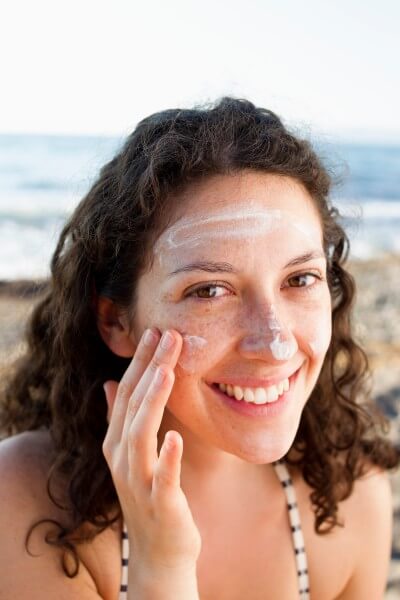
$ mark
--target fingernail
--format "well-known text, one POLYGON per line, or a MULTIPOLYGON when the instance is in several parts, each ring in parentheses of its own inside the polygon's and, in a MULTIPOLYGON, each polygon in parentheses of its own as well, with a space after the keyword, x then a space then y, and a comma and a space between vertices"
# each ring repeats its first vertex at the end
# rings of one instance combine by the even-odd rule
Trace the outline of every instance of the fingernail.
POLYGON ((146 346, 150 346, 154 344, 156 337, 154 333, 153 333, 151 329, 147 329, 145 332, 143 339, 144 341, 144 345, 146 346))
POLYGON ((165 350, 167 350, 171 348, 174 342, 174 338, 172 334, 168 331, 164 333, 161 340, 161 347, 165 350))

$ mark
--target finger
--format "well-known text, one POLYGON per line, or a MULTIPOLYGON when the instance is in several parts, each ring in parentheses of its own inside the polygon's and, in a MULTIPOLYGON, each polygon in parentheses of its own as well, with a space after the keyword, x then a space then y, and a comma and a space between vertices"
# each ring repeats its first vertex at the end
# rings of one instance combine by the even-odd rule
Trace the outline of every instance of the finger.
POLYGON ((164 414, 164 410, 172 389, 175 379, 174 372, 164 365, 157 369, 147 393, 138 410, 127 436, 129 445, 127 451, 130 472, 135 476, 138 491, 144 491, 146 495, 151 491, 154 471, 154 467, 158 460, 158 434, 164 414))
POLYGON ((130 397, 147 367, 156 349, 161 337, 161 334, 159 330, 155 328, 149 328, 144 331, 138 345, 131 362, 120 381, 125 389, 126 395, 130 397))
MULTIPOLYGON (((174 369, 178 360, 182 347, 182 336, 174 330, 168 330, 164 332, 155 352, 145 371, 135 389, 130 399, 126 413, 122 434, 122 439, 126 439, 130 430, 132 422, 140 408, 144 398, 148 393, 150 387, 154 382, 155 375, 159 367, 162 365, 171 369, 174 369)), ((159 389, 155 388, 156 393, 159 393, 159 389)), ((168 397, 163 397, 166 403, 168 397)))
POLYGON ((170 396, 175 380, 175 375, 173 370, 162 364, 157 370, 146 394, 140 406, 128 432, 129 447, 128 451, 131 467, 139 473, 140 477, 144 477, 151 482, 154 465, 158 459, 158 434, 164 414, 164 410, 170 396))
POLYGON ((113 446, 119 443, 123 434, 124 424, 129 400, 138 383, 149 363, 154 353, 160 338, 160 332, 155 329, 151 329, 144 332, 131 362, 119 383, 107 434, 107 444, 113 446))
POLYGON ((183 451, 183 440, 180 434, 174 431, 168 431, 165 436, 162 446, 160 450, 160 455, 154 470, 151 495, 153 500, 157 506, 166 508, 171 507, 172 503, 176 500, 176 491, 180 488, 181 470, 181 463, 183 451))

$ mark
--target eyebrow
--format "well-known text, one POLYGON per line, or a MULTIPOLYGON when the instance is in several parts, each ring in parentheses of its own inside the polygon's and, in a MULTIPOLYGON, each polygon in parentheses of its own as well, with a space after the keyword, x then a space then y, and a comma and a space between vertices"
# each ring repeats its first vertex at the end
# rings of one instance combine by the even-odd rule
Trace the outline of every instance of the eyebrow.
POLYGON ((288 268, 289 267, 294 266, 308 262, 315 259, 322 258, 326 259, 324 252, 320 250, 314 250, 305 253, 297 257, 296 257, 287 263, 284 268, 288 268))
MULTIPOLYGON (((224 262, 204 261, 198 261, 182 266, 168 274, 168 277, 176 275, 183 272, 201 271, 211 273, 221 272, 238 274, 239 272, 232 264, 224 262)), ((325 258, 325 254, 319 250, 314 250, 303 254, 293 259, 286 264, 284 268, 303 264, 317 258, 325 258)))
POLYGON ((203 271, 211 273, 220 272, 234 273, 237 274, 238 270, 233 267, 230 263, 221 262, 205 261, 200 261, 198 262, 190 263, 171 272, 168 276, 172 276, 182 272, 199 271, 203 271))

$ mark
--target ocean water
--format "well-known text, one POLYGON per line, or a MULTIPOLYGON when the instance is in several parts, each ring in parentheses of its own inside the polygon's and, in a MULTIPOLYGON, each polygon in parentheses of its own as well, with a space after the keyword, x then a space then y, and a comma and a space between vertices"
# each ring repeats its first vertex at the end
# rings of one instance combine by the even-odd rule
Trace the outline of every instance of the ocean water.
MULTIPOLYGON (((10 280, 22 278, 41 278, 49 275, 49 262, 64 221, 90 187, 102 165, 110 159, 123 142, 121 138, 26 135, 0 135, 0 280, 10 280)), ((340 210, 351 241, 351 257, 361 259, 391 253, 400 254, 400 147, 325 143, 316 146, 327 164, 341 180, 333 192, 333 200, 340 210)))

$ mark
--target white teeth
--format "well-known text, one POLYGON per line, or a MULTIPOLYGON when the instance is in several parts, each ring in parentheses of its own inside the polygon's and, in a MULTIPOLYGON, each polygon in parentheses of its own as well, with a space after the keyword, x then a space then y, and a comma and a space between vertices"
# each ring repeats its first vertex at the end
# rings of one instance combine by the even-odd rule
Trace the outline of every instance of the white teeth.
POLYGON ((247 402, 254 402, 254 394, 252 389, 246 387, 245 389, 244 387, 244 400, 247 402))
POLYGON ((244 395, 243 389, 242 388, 238 386, 234 386, 233 391, 234 389, 234 395, 236 400, 240 401, 243 399, 244 395))
POLYGON ((268 401, 267 396, 266 390, 263 388, 256 388, 254 396, 254 402, 257 404, 263 404, 267 402, 268 401))
POLYGON ((289 390, 289 381, 287 377, 286 379, 280 382, 276 385, 273 385, 266 388, 259 387, 255 388, 245 387, 243 388, 237 385, 233 386, 229 384, 218 384, 218 387, 229 396, 234 398, 238 401, 244 400, 245 402, 259 404, 271 403, 276 401, 280 395, 289 390))
POLYGON ((273 402, 277 400, 279 395, 278 390, 276 386, 270 386, 266 391, 267 398, 267 402, 273 402))

